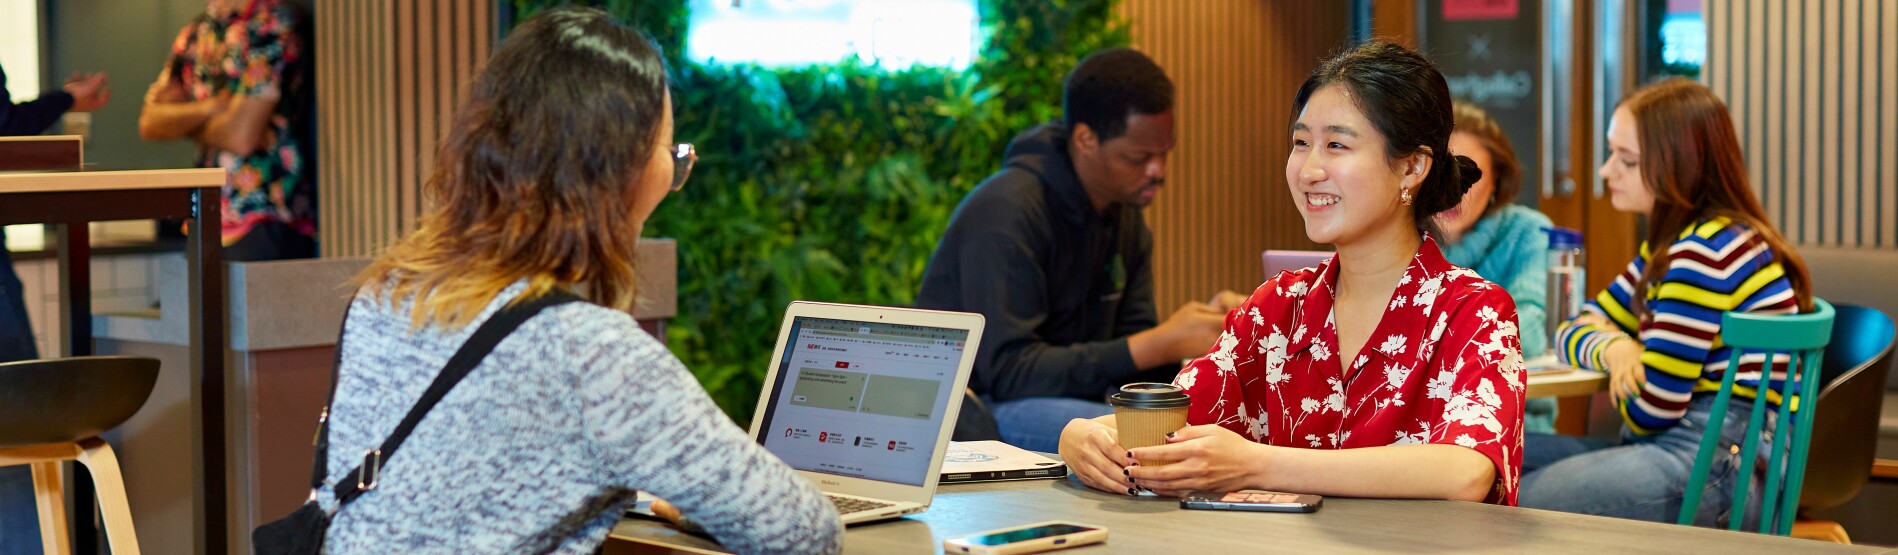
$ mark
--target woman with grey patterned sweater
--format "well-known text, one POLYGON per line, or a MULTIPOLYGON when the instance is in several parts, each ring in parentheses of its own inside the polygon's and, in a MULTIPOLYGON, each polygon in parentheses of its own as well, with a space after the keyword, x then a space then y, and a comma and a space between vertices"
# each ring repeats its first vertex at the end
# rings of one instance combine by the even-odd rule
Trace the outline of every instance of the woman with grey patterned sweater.
MULTIPOLYGON (((526 21, 509 35, 472 85, 426 187, 429 209, 418 230, 395 244, 359 276, 360 289, 348 312, 330 421, 328 480, 336 484, 391 432, 460 345, 503 306, 559 288, 582 288, 596 304, 570 303, 545 309, 508 336, 422 419, 399 453, 382 463, 377 486, 337 512, 325 537, 329 553, 593 553, 641 489, 665 498, 727 547, 745 553, 830 553, 841 549, 842 528, 834 509, 813 485, 757 445, 719 411, 682 364, 627 315, 634 298, 634 246, 644 221, 668 192, 681 186, 694 158, 688 144, 673 148, 667 74, 651 41, 594 10, 558 9, 526 21)), ((320 488, 318 502, 328 511, 338 507, 331 488, 320 488)))

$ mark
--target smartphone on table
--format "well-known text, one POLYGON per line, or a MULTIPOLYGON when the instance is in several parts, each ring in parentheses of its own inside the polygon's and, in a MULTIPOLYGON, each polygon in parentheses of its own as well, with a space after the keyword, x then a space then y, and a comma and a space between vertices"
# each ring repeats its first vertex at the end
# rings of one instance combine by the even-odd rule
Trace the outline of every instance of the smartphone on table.
POLYGON ((1322 504, 1323 498, 1317 495, 1284 493, 1255 490, 1244 490, 1233 492, 1192 492, 1182 497, 1180 503, 1183 509, 1308 513, 1317 511, 1322 504))
POLYGON ((997 555, 1009 555, 1035 553, 1101 542, 1107 540, 1107 530, 1102 527, 1057 521, 1050 521, 1016 527, 990 531, 944 540, 944 549, 946 554, 997 555))

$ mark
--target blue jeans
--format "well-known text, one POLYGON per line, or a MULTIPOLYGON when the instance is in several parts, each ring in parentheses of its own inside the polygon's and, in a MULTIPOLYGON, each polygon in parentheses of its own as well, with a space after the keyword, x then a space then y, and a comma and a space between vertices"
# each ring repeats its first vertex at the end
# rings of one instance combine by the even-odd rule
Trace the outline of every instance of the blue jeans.
MULTIPOLYGON (((1676 522, 1714 396, 1697 395, 1680 423, 1657 434, 1614 441, 1543 434, 1525 434, 1524 471, 1518 502, 1524 507, 1665 523, 1676 522)), ((1701 499, 1696 526, 1724 526, 1731 514, 1732 494, 1741 457, 1731 449, 1745 433, 1753 401, 1735 397, 1731 402, 1701 499)), ((1751 476, 1745 517, 1748 527, 1756 521, 1761 485, 1759 475, 1751 476)), ((1767 457, 1770 443, 1761 443, 1757 457, 1767 457)), ((1772 430, 1770 412, 1767 429, 1772 430)))
POLYGON ((37 347, 26 308, 22 283, 14 270, 10 254, 3 248, 6 237, 4 231, 0 229, 0 362, 38 359, 37 347))
POLYGON ((1031 451, 1053 453, 1058 451, 1060 433, 1068 422, 1076 418, 1093 418, 1112 413, 1112 409, 1105 403, 1065 397, 1037 397, 994 403, 990 405, 1005 443, 1031 451))
POLYGON ((36 555, 42 552, 39 532, 36 502, 29 465, 0 466, 0 555, 36 555))
MULTIPOLYGON (((30 467, 22 465, 0 466, 0 555, 41 554, 36 503, 31 477, 30 467)), ((5 234, 0 229, 0 362, 35 359, 38 355, 24 303, 23 286, 14 270, 10 256, 4 248, 5 234)))

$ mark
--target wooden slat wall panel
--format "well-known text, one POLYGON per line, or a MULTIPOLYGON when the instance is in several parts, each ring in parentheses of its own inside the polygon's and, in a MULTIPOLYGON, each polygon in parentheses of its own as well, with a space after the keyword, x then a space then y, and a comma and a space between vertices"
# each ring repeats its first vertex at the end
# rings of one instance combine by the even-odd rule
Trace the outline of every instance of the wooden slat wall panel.
POLYGON ((326 3, 316 11, 318 71, 320 169, 323 177, 320 205, 320 238, 323 257, 370 256, 416 226, 422 208, 419 191, 455 109, 465 97, 465 85, 479 70, 492 45, 495 2, 479 0, 396 0, 371 2, 353 1, 326 3))
POLYGON ((1295 91, 1316 64, 1343 45, 1348 35, 1348 4, 1340 2, 1261 2, 1254 0, 1125 0, 1120 9, 1132 23, 1133 43, 1163 66, 1175 83, 1176 148, 1169 159, 1166 187, 1146 213, 1155 237, 1156 300, 1162 319, 1185 301, 1205 301, 1216 290, 1231 289, 1247 294, 1263 280, 1260 252, 1265 249, 1320 249, 1307 239, 1283 177, 1289 145, 1289 111, 1295 91))
POLYGON ((1372 13, 1373 38, 1391 41, 1409 48, 1416 48, 1419 8, 1415 0, 1372 0, 1372 13))
POLYGON ((1709 56, 1702 79, 1729 104, 1747 154, 1750 177, 1768 213, 1793 242, 1801 245, 1898 250, 1898 84, 1898 40, 1885 36, 1898 27, 1898 6, 1884 0, 1739 0, 1706 2, 1709 56))

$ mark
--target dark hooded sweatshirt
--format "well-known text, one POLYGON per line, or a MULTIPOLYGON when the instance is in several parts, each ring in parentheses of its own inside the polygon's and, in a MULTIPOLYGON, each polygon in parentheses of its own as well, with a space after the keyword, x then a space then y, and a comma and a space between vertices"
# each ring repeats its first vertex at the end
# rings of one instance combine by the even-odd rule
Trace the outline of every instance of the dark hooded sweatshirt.
POLYGON ((1014 138, 1005 153, 1005 167, 975 188, 960 204, 928 266, 916 304, 920 308, 981 313, 987 319, 969 387, 997 402, 1034 397, 1071 397, 1100 401, 1113 388, 1130 381, 1169 381, 1178 367, 1169 366, 1143 375, 1134 364, 1127 343, 1128 335, 1157 326, 1151 267, 1152 237, 1138 208, 1117 204, 1095 212, 1067 153, 1068 132, 1064 124, 1049 123, 1026 131, 1014 138))
POLYGON ((62 115, 71 108, 75 100, 71 94, 59 89, 53 89, 42 92, 36 100, 14 104, 5 86, 7 81, 4 70, 0 70, 0 136, 14 136, 37 135, 43 132, 60 119, 62 115))

